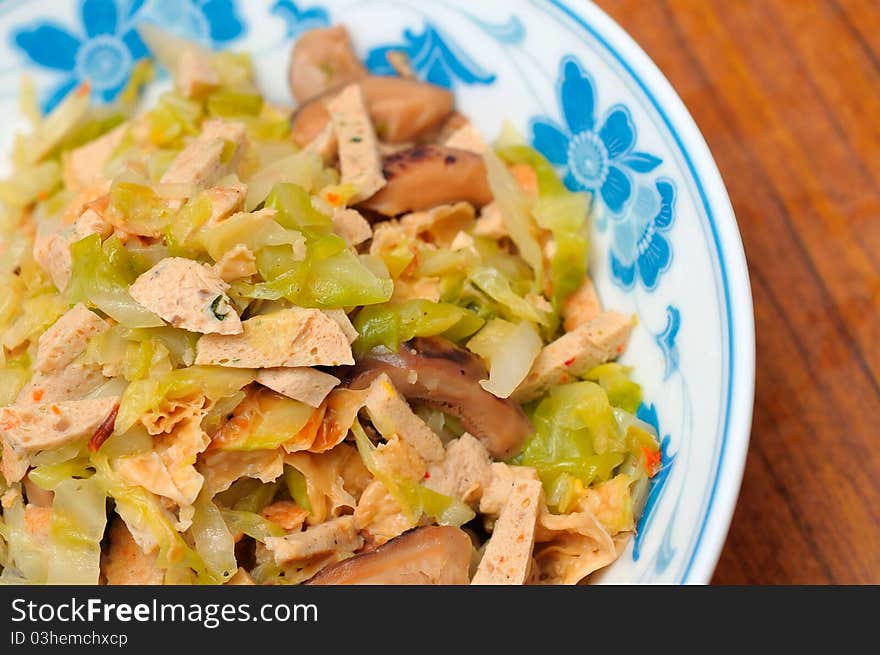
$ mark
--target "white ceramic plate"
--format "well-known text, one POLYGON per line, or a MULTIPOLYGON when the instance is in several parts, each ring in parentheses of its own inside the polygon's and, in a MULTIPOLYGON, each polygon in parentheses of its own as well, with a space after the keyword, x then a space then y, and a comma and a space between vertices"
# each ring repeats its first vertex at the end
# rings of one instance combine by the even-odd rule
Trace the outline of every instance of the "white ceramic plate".
POLYGON ((291 44, 304 30, 337 22, 346 24, 371 71, 390 74, 383 48, 405 49, 421 77, 455 90, 460 107, 492 138, 507 119, 557 166, 570 188, 593 191, 593 243, 590 266, 605 306, 637 314, 640 322, 623 361, 635 366, 646 397, 639 415, 658 426, 663 442, 664 469, 653 479, 648 506, 636 537, 621 558, 598 578, 600 583, 708 583, 723 544, 739 488, 750 428, 754 381, 753 315, 747 270, 735 219, 718 170, 693 120, 667 81, 639 47, 598 8, 584 0, 139 0, 54 0, 0 0, 0 153, 8 152, 15 128, 23 124, 16 111, 18 82, 25 71, 36 79, 47 109, 81 81, 89 78, 96 100, 111 100, 127 80, 135 60, 149 54, 133 29, 139 22, 150 22, 215 47, 250 51, 266 94, 278 102, 290 102, 285 75, 291 44))

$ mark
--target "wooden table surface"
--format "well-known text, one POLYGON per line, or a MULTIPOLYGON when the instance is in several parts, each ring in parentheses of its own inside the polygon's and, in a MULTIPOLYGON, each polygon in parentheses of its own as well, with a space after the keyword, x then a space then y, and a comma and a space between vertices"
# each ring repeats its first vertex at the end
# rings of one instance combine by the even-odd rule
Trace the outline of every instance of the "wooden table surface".
POLYGON ((880 583, 880 275, 880 2, 873 0, 597 0, 601 6, 639 42, 673 84, 699 125, 719 166, 736 213, 749 266, 756 318, 756 397, 751 442, 739 503, 713 582, 723 584, 880 583))

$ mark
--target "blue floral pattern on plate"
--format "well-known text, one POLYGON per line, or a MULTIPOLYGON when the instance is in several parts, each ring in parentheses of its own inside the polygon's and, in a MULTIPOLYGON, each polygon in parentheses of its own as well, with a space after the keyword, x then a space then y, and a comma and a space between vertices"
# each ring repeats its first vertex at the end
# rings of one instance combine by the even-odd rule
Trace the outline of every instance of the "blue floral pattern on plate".
POLYGON ((662 158, 636 149, 637 133, 629 108, 616 103, 597 121, 597 95, 593 78, 575 57, 567 56, 561 62, 557 89, 565 125, 561 126, 548 116, 537 117, 531 120, 532 143, 551 163, 565 170, 564 184, 571 190, 591 192, 600 205, 608 210, 593 212, 597 227, 603 232, 610 222, 613 226, 611 272, 616 282, 626 289, 631 289, 638 278, 646 289, 655 290, 661 274, 669 268, 673 251, 663 233, 670 228, 674 219, 675 184, 669 179, 660 179, 655 182, 655 189, 637 182, 636 177, 651 173, 662 164, 662 158))
POLYGON ((271 13, 282 18, 287 25, 286 36, 290 38, 296 38, 305 31, 317 28, 330 26, 330 18, 326 9, 319 6, 313 6, 301 8, 291 0, 278 0, 271 8, 271 13))
POLYGON ((366 58, 366 65, 370 72, 379 75, 392 75, 397 74, 387 59, 388 51, 401 51, 407 54, 414 69, 422 78, 434 84, 452 89, 456 81, 469 85, 480 84, 492 84, 495 80, 495 75, 486 70, 475 61, 451 39, 430 22, 426 24, 421 34, 417 34, 407 28, 403 35, 403 43, 383 45, 370 50, 366 58))
MULTIPOLYGON (((650 329, 649 347, 659 347, 664 356, 663 387, 675 373, 680 377, 685 417, 692 397, 685 380, 693 371, 679 369, 678 337, 682 311, 668 284, 660 291, 664 273, 671 268, 673 258, 672 235, 677 201, 682 207, 679 221, 689 226, 687 194, 678 199, 675 178, 686 189, 691 178, 676 162, 676 147, 663 149, 656 138, 646 147, 653 131, 634 95, 608 86, 601 62, 582 50, 559 61, 552 54, 540 61, 542 77, 531 84, 529 62, 537 63, 536 50, 529 51, 535 29, 524 4, 522 10, 493 12, 465 2, 436 3, 430 13, 415 1, 406 4, 420 17, 406 27, 389 28, 368 46, 366 62, 372 73, 393 74, 385 56, 389 50, 406 51, 421 78, 448 87, 498 84, 504 87, 518 73, 537 102, 521 118, 530 128, 532 142, 559 170, 571 190, 592 192, 595 227, 609 237, 608 270, 612 282, 626 291, 641 289, 650 292, 658 313, 638 312, 645 326, 657 323, 666 307, 666 325, 661 331, 650 329), (473 46, 443 19, 446 9, 469 21, 500 47, 504 60, 475 57, 484 51, 473 46), (544 82, 555 80, 558 115, 545 106, 544 82), (525 63, 516 73, 505 63, 525 63)), ((247 17, 254 33, 283 20, 285 40, 271 46, 272 51, 283 48, 286 57, 289 40, 312 28, 326 26, 347 15, 352 3, 311 0, 265 0, 246 4, 241 0, 68 0, 63 4, 76 10, 73 21, 62 20, 46 10, 9 26, 8 40, 23 56, 9 71, 18 74, 23 66, 43 73, 41 82, 47 90, 43 108, 49 110, 81 82, 90 79, 95 100, 110 102, 129 79, 135 62, 150 54, 134 29, 139 22, 149 22, 212 47, 224 47, 245 36, 249 27, 241 17, 247 17)), ((647 502, 634 544, 633 560, 642 554, 641 569, 654 559, 658 571, 668 568, 674 553, 688 549, 670 529, 675 522, 670 518, 658 550, 654 547, 663 526, 651 526, 666 487, 677 492, 678 477, 669 485, 675 459, 682 459, 676 470, 689 471, 690 440, 686 423, 662 392, 638 409, 639 417, 655 426, 661 436, 662 466, 650 483, 647 502), (665 433, 659 431, 658 410, 662 412, 665 433)), ((679 492, 673 507, 673 518, 682 498, 679 492)), ((371 4, 373 0, 361 0, 358 7, 371 4)), ((688 258, 683 251, 679 266, 688 258)))
POLYGON ((610 259, 612 276, 623 288, 629 289, 633 287, 637 278, 647 290, 655 289, 662 273, 669 269, 672 259, 672 248, 665 234, 671 227, 674 217, 674 209, 676 192, 674 182, 661 177, 655 183, 653 188, 642 184, 637 187, 633 201, 622 215, 612 215, 610 221, 613 238, 610 259))
POLYGON ((637 133, 629 111, 624 105, 614 105, 597 123, 595 83, 576 58, 568 56, 561 62, 558 92, 565 123, 564 128, 548 117, 539 117, 532 120, 533 144, 555 165, 566 168, 565 184, 571 189, 598 192, 605 206, 614 212, 621 212, 633 194, 633 182, 630 172, 647 173, 656 168, 663 160, 649 153, 634 151, 637 133))
POLYGON ((85 82, 90 84, 94 99, 105 102, 113 100, 129 81, 134 63, 150 54, 135 29, 136 22, 143 21, 171 28, 180 35, 213 45, 222 44, 239 36, 244 28, 236 16, 233 0, 189 0, 185 2, 172 2, 168 0, 137 0, 130 4, 114 0, 82 0, 80 7, 81 26, 69 28, 48 20, 14 31, 13 42, 33 64, 57 72, 62 78, 43 100, 43 111, 50 111, 74 88, 85 82))

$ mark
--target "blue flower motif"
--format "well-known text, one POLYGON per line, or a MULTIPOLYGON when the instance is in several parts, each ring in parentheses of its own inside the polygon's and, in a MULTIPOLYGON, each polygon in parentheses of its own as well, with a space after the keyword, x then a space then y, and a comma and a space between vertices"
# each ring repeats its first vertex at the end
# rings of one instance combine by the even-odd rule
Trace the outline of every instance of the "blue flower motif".
POLYGON ((456 80, 468 85, 482 84, 489 85, 495 81, 495 76, 480 66, 447 35, 443 34, 433 24, 427 23, 422 34, 416 34, 407 28, 404 32, 404 43, 379 46, 369 51, 366 60, 366 67, 375 75, 392 75, 396 74, 392 66, 388 63, 386 55, 390 51, 402 51, 407 54, 414 69, 428 82, 448 88, 452 88, 456 80))
POLYGON ((62 79, 50 91, 43 103, 43 110, 49 112, 74 88, 86 81, 91 85, 93 99, 108 102, 114 99, 129 80, 135 62, 149 56, 149 51, 135 30, 135 22, 143 21, 152 22, 183 36, 210 44, 219 43, 238 37, 244 29, 235 15, 233 0, 188 0, 183 2, 168 0, 135 0, 131 3, 120 0, 83 0, 80 9, 82 29, 69 29, 51 21, 42 21, 13 32, 12 41, 34 64, 61 73, 62 79))
POLYGON ((244 26, 237 14, 235 0, 133 0, 129 7, 128 16, 140 22, 150 22, 181 37, 196 41, 209 46, 221 45, 240 37, 244 32, 244 26))
MULTIPOLYGON (((677 455, 669 452, 671 438, 669 434, 660 437, 661 454, 661 465, 649 482, 648 494, 647 499, 637 526, 632 555, 634 561, 639 560, 642 541, 652 520, 654 511, 667 481, 677 455)), ((636 414, 638 418, 653 426, 658 435, 662 434, 660 430, 657 412, 653 404, 647 405, 643 403, 639 407, 636 414)))
POLYGON ((534 146, 555 165, 566 168, 565 183, 570 190, 596 192, 606 207, 616 213, 621 212, 630 200, 634 186, 631 173, 651 173, 663 160, 646 152, 634 151, 636 132, 629 109, 622 105, 613 105, 597 124, 596 117, 596 97, 594 80, 573 56, 567 56, 561 63, 558 91, 560 104, 565 121, 564 128, 548 117, 538 117, 531 122, 534 146))
POLYGON ((626 289, 632 289, 637 277, 648 291, 654 290, 662 273, 669 269, 672 259, 672 247, 664 234, 670 229, 674 219, 674 209, 676 190, 674 183, 666 178, 659 178, 653 187, 638 185, 633 200, 624 215, 612 216, 612 239, 610 261, 612 276, 619 285, 626 289))
POLYGON ((43 106, 44 111, 49 111, 60 102, 67 93, 84 81, 91 83, 93 96, 102 101, 111 101, 127 83, 134 62, 148 55, 147 49, 133 28, 121 24, 119 10, 114 0, 84 0, 80 9, 85 34, 76 34, 57 24, 46 21, 14 32, 13 41, 34 64, 63 73, 63 79, 50 93, 43 106))
POLYGON ((679 367, 679 352, 676 340, 680 328, 681 320, 680 310, 672 305, 668 305, 666 309, 667 317, 667 321, 664 330, 660 333, 655 335, 655 340, 663 353, 665 365, 664 380, 668 379, 679 367))
POLYGON ((330 17, 326 9, 319 7, 312 7, 301 9, 291 0, 278 0, 271 8, 271 13, 279 16, 284 19, 287 25, 287 38, 295 38, 305 31, 316 28, 330 26, 330 17))

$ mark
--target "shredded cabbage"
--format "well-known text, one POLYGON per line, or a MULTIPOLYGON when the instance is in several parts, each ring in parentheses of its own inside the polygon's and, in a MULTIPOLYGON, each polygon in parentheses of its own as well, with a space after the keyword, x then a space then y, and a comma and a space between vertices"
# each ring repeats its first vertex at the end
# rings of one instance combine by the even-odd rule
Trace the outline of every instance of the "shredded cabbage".
POLYGON ((102 244, 100 235, 93 234, 71 245, 73 265, 70 281, 64 295, 71 305, 81 301, 90 303, 124 326, 131 328, 143 328, 163 326, 164 322, 157 316, 134 301, 128 290, 137 277, 131 258, 117 237, 111 237, 102 244))
POLYGON ((196 551, 204 562, 207 574, 213 581, 218 583, 228 580, 238 568, 234 550, 235 545, 233 536, 224 519, 224 515, 221 511, 203 491, 195 501, 191 530, 196 551))
POLYGON ((393 351, 397 350, 400 344, 418 336, 422 337, 443 335, 453 341, 459 341, 471 335, 482 327, 484 320, 465 309, 448 303, 436 303, 426 300, 417 299, 399 303, 394 303, 365 307, 357 314, 353 324, 359 335, 358 339, 353 346, 357 354, 363 354, 380 345, 393 351))
POLYGON ((479 381, 482 387, 499 398, 508 398, 528 374, 543 345, 541 338, 533 325, 526 321, 515 324, 499 319, 494 319, 478 332, 467 344, 468 349, 483 358, 489 365, 489 379, 479 381))
POLYGON ((527 262, 532 269, 535 281, 535 289, 540 290, 543 286, 543 256, 540 245, 535 235, 537 228, 530 214, 531 207, 529 201, 504 164, 493 151, 488 149, 483 155, 486 165, 488 181, 494 197, 500 208, 507 229, 522 258, 527 262))
POLYGON ((98 584, 100 576, 100 546, 107 520, 105 491, 98 480, 89 479, 70 479, 61 482, 54 487, 54 499, 52 505, 52 517, 49 531, 50 555, 47 574, 47 584, 98 584))
POLYGON ((458 527, 472 520, 476 515, 473 510, 459 499, 447 496, 400 476, 394 476, 380 469, 373 453, 376 448, 370 441, 359 422, 356 419, 351 429, 355 436, 357 448, 365 467, 386 487, 401 509, 413 523, 417 523, 424 513, 440 525, 452 525, 458 527))

